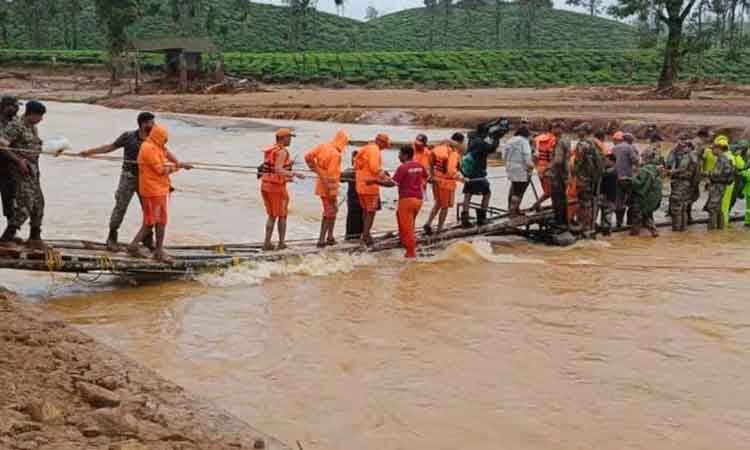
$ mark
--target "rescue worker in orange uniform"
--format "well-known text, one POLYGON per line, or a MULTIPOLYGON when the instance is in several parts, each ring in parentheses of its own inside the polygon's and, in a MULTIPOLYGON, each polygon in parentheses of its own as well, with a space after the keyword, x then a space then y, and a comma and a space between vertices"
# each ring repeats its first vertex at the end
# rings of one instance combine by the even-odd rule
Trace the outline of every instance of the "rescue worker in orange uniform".
POLYGON ((382 167, 382 158, 381 151, 390 147, 390 137, 386 134, 382 133, 377 135, 374 141, 369 143, 358 150, 354 163, 355 169, 356 188, 363 214, 363 226, 362 241, 364 245, 371 246, 373 242, 371 232, 376 213, 380 206, 379 185, 372 182, 383 179, 385 173, 382 167))
POLYGON ((305 154, 305 161, 312 172, 318 176, 315 194, 321 198, 323 210, 319 239, 317 246, 321 248, 337 244, 333 236, 338 210, 338 196, 342 171, 341 164, 343 155, 349 142, 349 136, 345 131, 339 130, 332 142, 319 145, 305 154))
POLYGON ((413 159, 419 163, 428 171, 429 171, 431 155, 431 151, 428 146, 428 137, 424 134, 418 134, 413 145, 413 152, 414 154, 413 159))
POLYGON ((416 258, 416 248, 417 242, 415 228, 416 219, 421 209, 423 201, 423 187, 429 177, 428 171, 414 158, 414 148, 410 146, 405 146, 400 149, 399 159, 402 163, 396 171, 392 178, 388 177, 378 183, 388 187, 398 186, 399 194, 397 217, 400 240, 406 251, 405 258, 416 258))
POLYGON ((542 203, 550 198, 552 193, 551 184, 551 179, 546 176, 551 164, 554 150, 557 143, 557 138, 550 127, 546 133, 541 134, 534 139, 534 143, 536 170, 540 179, 543 192, 542 196, 538 199, 533 208, 537 208, 541 207, 542 203))
POLYGON ((459 170, 461 157, 463 150, 464 135, 460 133, 455 133, 450 140, 446 140, 432 150, 430 173, 433 185, 433 192, 435 203, 426 224, 422 227, 426 235, 433 235, 432 223, 437 216, 438 218, 437 234, 442 232, 449 210, 454 206, 457 181, 464 180, 459 170))
POLYGON ((261 192, 268 217, 265 230, 264 250, 269 251, 274 250, 272 239, 274 228, 278 227, 278 245, 275 249, 282 250, 286 249, 286 230, 289 200, 287 188, 287 183, 295 178, 304 179, 303 175, 293 172, 292 165, 288 149, 294 135, 290 129, 283 128, 276 131, 276 143, 264 150, 264 162, 261 180, 261 192))

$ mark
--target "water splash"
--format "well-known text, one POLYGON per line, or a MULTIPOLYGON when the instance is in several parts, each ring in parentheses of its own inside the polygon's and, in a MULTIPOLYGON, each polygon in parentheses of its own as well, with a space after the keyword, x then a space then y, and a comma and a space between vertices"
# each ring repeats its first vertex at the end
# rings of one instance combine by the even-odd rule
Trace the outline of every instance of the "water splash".
POLYGON ((435 262, 440 262, 451 261, 449 262, 477 263, 488 262, 498 264, 544 264, 543 260, 521 257, 507 253, 495 253, 491 242, 484 239, 479 239, 470 241, 461 241, 454 243, 428 261, 435 262))

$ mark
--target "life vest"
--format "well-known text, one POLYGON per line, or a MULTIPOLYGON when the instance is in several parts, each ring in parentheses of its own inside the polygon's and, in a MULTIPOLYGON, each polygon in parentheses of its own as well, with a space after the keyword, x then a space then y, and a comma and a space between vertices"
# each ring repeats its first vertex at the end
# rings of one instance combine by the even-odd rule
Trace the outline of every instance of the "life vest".
POLYGON ((553 134, 549 133, 545 133, 537 137, 535 140, 538 161, 541 163, 550 163, 552 160, 553 153, 557 140, 553 134))
MULTIPOLYGON (((264 161, 258 170, 258 177, 262 178, 263 182, 278 184, 283 184, 288 181, 287 177, 276 174, 276 159, 278 152, 286 149, 276 144, 275 144, 266 149, 264 152, 264 161)), ((284 163, 284 169, 291 170, 293 166, 287 151, 286 159, 284 163)))
POLYGON ((432 164, 434 171, 445 176, 448 170, 449 156, 450 154, 448 150, 442 146, 438 146, 433 151, 433 155, 432 164))

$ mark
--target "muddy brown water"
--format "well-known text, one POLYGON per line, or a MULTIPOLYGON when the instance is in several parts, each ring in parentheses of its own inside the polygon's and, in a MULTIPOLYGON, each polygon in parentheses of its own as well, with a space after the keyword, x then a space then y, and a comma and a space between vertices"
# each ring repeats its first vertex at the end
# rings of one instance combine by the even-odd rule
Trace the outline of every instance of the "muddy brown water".
MULTIPOLYGON (((67 277, 0 271, 0 283, 39 302, 78 327, 196 393, 223 406, 246 421, 294 446, 298 440, 305 449, 615 449, 745 449, 750 441, 750 298, 748 290, 750 234, 739 228, 710 235, 698 227, 679 237, 667 232, 659 240, 618 236, 563 249, 547 248, 512 239, 459 243, 417 263, 405 264, 396 253, 365 257, 325 257, 248 267, 186 281, 134 286, 104 279, 93 285, 67 277)), ((169 241, 174 243, 259 240, 264 215, 253 176, 192 172, 177 175, 169 241)), ((103 238, 119 168, 115 163, 43 160, 48 207, 45 230, 48 236, 103 238)), ((184 159, 244 163, 257 162, 275 124, 222 128, 215 121, 202 126, 170 117, 171 145, 184 159)), ((53 103, 42 133, 48 137, 64 135, 78 148, 109 141, 133 122, 134 112, 53 103)), ((319 206, 309 180, 293 186, 292 236, 309 238, 316 230, 319 206)), ((334 133, 336 124, 296 123, 300 136, 295 153, 334 133)), ((373 134, 378 127, 347 126, 358 139, 373 134)), ((122 232, 127 238, 136 230, 137 211, 133 209, 122 232)), ((377 226, 381 229, 393 228, 392 211, 385 209, 377 226)), ((408 139, 415 130, 395 128, 394 138, 408 139)), ((496 205, 503 206, 504 187, 498 179, 496 205)))

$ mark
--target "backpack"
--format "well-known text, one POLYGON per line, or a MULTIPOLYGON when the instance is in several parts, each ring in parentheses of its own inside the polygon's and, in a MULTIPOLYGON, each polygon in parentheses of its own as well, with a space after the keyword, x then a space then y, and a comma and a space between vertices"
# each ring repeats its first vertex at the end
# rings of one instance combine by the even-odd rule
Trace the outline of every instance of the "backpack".
POLYGON ((460 161, 460 171, 465 178, 471 179, 475 178, 475 171, 476 173, 475 164, 475 160, 472 152, 467 151, 460 161))

